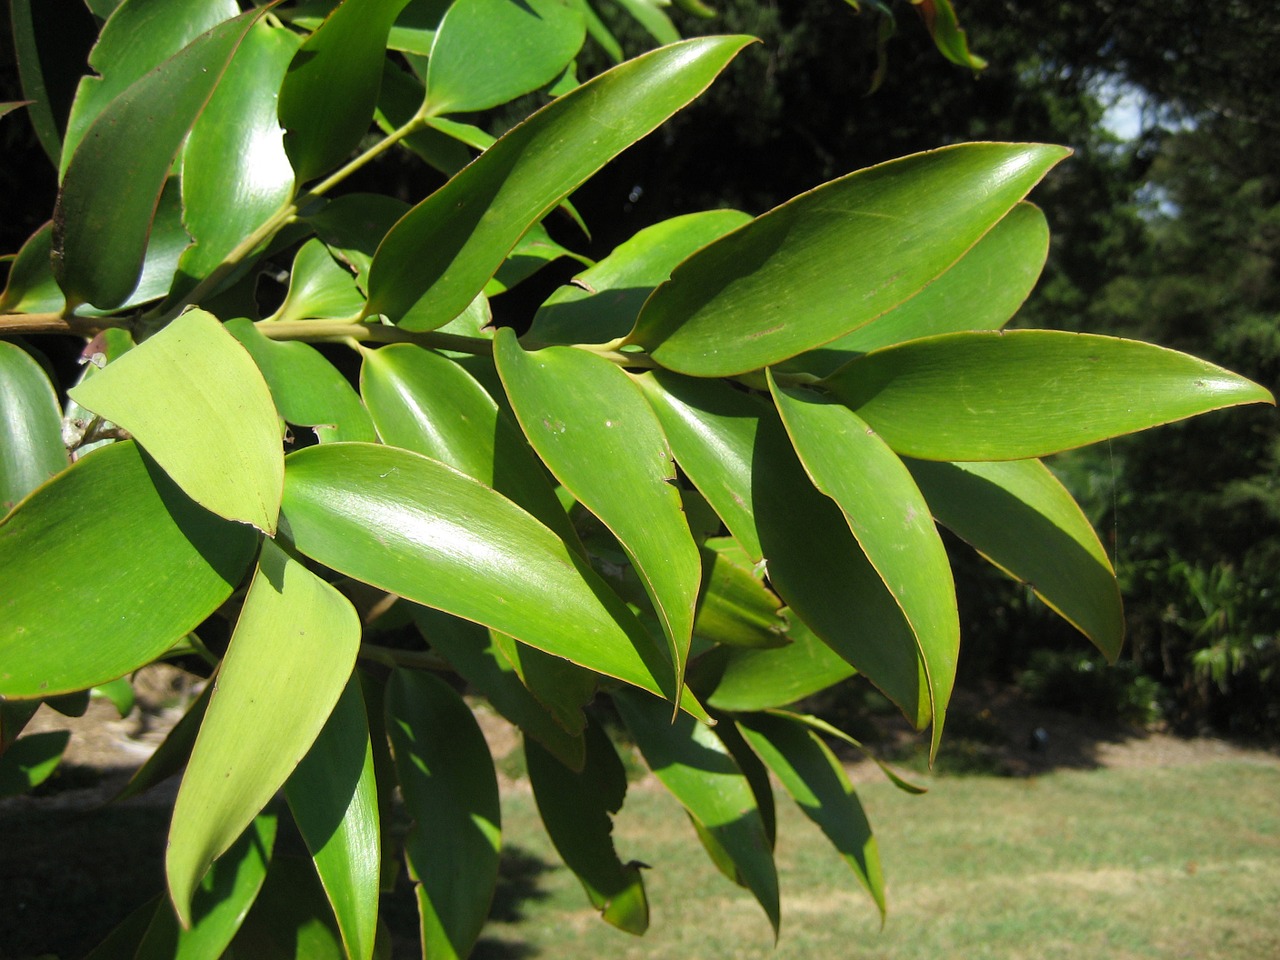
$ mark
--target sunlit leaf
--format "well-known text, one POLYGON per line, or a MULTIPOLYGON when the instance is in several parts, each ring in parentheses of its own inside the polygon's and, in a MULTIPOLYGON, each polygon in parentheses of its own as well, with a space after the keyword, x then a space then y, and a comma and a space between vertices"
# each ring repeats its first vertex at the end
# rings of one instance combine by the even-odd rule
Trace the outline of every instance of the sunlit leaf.
POLYGON ((666 0, 618 0, 620 6, 659 44, 669 44, 677 42, 680 38, 680 34, 663 9, 667 4, 666 0))
POLYGON ((386 706, 387 721, 407 813, 415 822, 404 842, 411 875, 417 883, 423 954, 435 958, 467 958, 487 918, 497 878, 501 825, 497 783, 488 746, 469 708, 445 682, 420 671, 395 670, 389 680, 386 706))
POLYGON ((690 682, 712 708, 725 711, 751 711, 783 706, 825 689, 855 674, 854 668, 801 623, 793 619, 788 633, 791 643, 784 647, 771 649, 738 649, 722 648, 711 651, 690 667, 690 682))
POLYGON ((698 376, 722 376, 753 371, 831 342, 899 306, 946 271, 1011 210, 1067 151, 1054 145, 961 144, 890 161, 835 180, 782 205, 688 258, 647 301, 627 342, 643 346, 663 367, 698 376))
POLYGON ((704 581, 699 597, 694 629, 696 635, 714 642, 739 647, 760 648, 786 645, 787 622, 781 611, 781 601, 756 577, 752 566, 735 541, 730 541, 731 550, 717 550, 710 542, 702 550, 704 581))
POLYGON ((41 366, 27 353, 15 344, 0 341, 0 516, 6 513, 27 494, 65 468, 68 462, 61 434, 61 411, 53 387, 41 366))
POLYGON ((103 698, 112 703, 120 718, 126 718, 132 711, 136 702, 135 692, 129 677, 122 677, 93 687, 90 691, 91 698, 103 698))
POLYGON ((962 333, 925 338, 874 352, 851 362, 824 382, 826 386, 863 419, 898 453, 922 459, 962 461, 1030 459, 1229 406, 1253 402, 1275 403, 1271 393, 1259 385, 1205 361, 1151 344, 1102 336, 1042 330, 962 333))
POLYGON ((151 661, 188 633, 228 597, 246 569, 257 537, 249 527, 225 521, 195 504, 130 441, 94 452, 38 489, 0 524, 0 580, 5 586, 5 616, 0 619, 0 695, 27 698, 85 689, 119 677, 151 661), (128 517, 129 537, 121 537, 121 517, 128 517))
POLYGON ((357 315, 363 307, 364 301, 353 274, 335 260, 324 243, 313 238, 303 245, 295 256, 286 297, 276 312, 268 319, 272 321, 293 321, 314 318, 345 318, 357 315))
POLYGON ((127 429, 190 497, 221 516, 248 523, 268 533, 274 533, 283 475, 283 454, 280 446, 276 410, 269 390, 252 358, 210 313, 192 309, 158 333, 70 391, 76 402, 127 429))
POLYGON ((353 608, 336 590, 268 540, 263 543, 257 569, 223 662, 175 806, 166 857, 166 870, 173 903, 184 924, 190 919, 191 896, 208 865, 222 854, 285 781, 306 754, 332 711, 352 670, 360 637, 360 624, 353 608))
POLYGON ((976 70, 983 70, 987 65, 985 59, 970 53, 965 32, 960 27, 951 0, 909 0, 920 14, 939 51, 954 63, 976 70))

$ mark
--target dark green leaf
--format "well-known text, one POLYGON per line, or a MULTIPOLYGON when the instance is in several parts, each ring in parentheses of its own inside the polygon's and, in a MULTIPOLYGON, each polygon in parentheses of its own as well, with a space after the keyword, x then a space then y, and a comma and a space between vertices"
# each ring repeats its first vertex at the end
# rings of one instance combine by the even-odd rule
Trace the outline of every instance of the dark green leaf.
POLYGON ((707 705, 723 711, 751 711, 786 705, 818 692, 854 675, 854 669, 804 625, 793 618, 788 633, 791 643, 782 648, 753 650, 720 648, 710 652, 690 666, 690 682, 697 691, 705 693, 707 705))
POLYGON ((128 783, 114 799, 121 800, 142 793, 181 771, 186 765, 206 711, 213 688, 212 684, 207 684, 155 751, 134 774, 128 783))
POLYGON ((35 733, 19 738, 0 755, 0 798, 24 793, 39 785, 53 773, 60 761, 64 750, 70 738, 70 730, 61 730, 41 733, 35 733))
POLYGON ((0 695, 27 698, 83 689, 117 678, 154 659, 195 627, 228 597, 245 572, 257 538, 249 527, 221 519, 195 504, 131 442, 122 442, 92 453, 39 489, 0 524, 0 582, 5 583, 6 613, 0 624, 0 695), (129 536, 122 539, 120 523, 127 516, 129 536))
POLYGON ((56 76, 58 71, 55 67, 47 67, 43 60, 52 52, 54 60, 61 57, 71 58, 65 48, 72 46, 61 35, 56 39, 60 42, 53 52, 46 45, 43 52, 37 39, 32 12, 33 0, 12 0, 10 7, 10 19, 15 59, 22 92, 28 103, 28 112, 38 140, 47 155, 56 167, 59 163, 62 146, 62 133, 59 120, 55 115, 45 77, 46 73, 56 76))
POLYGON ((32 357, 15 344, 0 341, 0 516, 6 513, 30 492, 67 467, 68 461, 61 434, 61 413, 54 389, 43 369, 32 357))
POLYGON ((751 564, 735 541, 729 541, 730 549, 723 551, 715 549, 710 543, 701 549, 704 577, 693 628, 695 635, 714 642, 739 647, 763 648, 787 645, 787 621, 781 613, 781 602, 755 575, 751 564))
POLYGON ((52 240, 52 222, 42 226, 25 242, 10 267, 4 293, 0 300, 0 309, 7 313, 61 313, 65 305, 65 299, 53 275, 51 262, 52 240))
MULTIPOLYGON (((324 891, 311 864, 302 859, 280 855, 274 858, 258 896, 225 955, 228 960, 354 960, 354 956, 346 952, 324 891)), ((379 955, 384 960, 389 960, 389 952, 379 955)))

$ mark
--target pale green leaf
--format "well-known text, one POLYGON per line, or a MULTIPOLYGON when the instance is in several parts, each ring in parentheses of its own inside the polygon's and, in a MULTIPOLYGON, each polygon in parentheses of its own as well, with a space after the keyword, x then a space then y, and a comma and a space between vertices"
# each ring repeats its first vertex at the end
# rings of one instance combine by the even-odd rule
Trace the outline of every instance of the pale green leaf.
POLYGON ((61 434, 61 410, 51 382, 37 361, 15 344, 0 341, 0 517, 6 513, 30 492, 67 467, 68 461, 61 434))
POLYGON ((283 478, 283 459, 275 408, 269 390, 252 358, 216 318, 204 311, 192 310, 180 316, 157 334, 69 392, 73 400, 128 430, 191 498, 221 516, 248 523, 270 534, 275 530, 283 478))
POLYGON ((693 628, 695 635, 713 642, 732 646, 756 648, 786 646, 787 621, 781 612, 781 602, 755 575, 754 567, 735 541, 729 540, 727 549, 719 549, 711 540, 701 549, 704 577, 693 628))
POLYGON ((272 321, 294 321, 315 318, 346 318, 358 315, 364 304, 364 298, 357 286, 355 277, 334 259, 324 243, 317 239, 306 241, 295 256, 285 299, 276 312, 268 319, 272 321))
POLYGON ((306 754, 323 727, 352 671, 360 638, 360 621, 346 598, 270 541, 264 541, 257 569, 227 651, 175 805, 166 858, 169 889, 178 915, 187 923, 193 891, 210 863, 221 855, 278 790, 306 754))

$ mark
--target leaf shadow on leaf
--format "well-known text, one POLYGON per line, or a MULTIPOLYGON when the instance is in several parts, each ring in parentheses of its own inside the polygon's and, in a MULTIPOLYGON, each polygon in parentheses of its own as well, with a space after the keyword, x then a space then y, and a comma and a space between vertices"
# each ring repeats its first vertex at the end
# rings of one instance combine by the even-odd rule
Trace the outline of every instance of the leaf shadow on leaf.
POLYGON ((625 336, 630 330, 634 320, 655 288, 650 285, 603 290, 592 295, 543 304, 539 311, 536 336, 548 342, 563 343, 602 343, 625 336))

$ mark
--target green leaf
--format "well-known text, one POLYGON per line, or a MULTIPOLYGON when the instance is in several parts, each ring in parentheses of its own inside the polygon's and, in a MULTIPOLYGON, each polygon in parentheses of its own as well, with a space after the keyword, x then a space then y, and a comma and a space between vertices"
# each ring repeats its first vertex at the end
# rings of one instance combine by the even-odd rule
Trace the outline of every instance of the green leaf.
POLYGON ((929 698, 934 720, 930 758, 936 755, 955 676, 960 640, 959 619, 949 559, 924 498, 901 459, 852 411, 811 390, 779 388, 770 373, 769 385, 784 425, 807 474, 819 491, 832 498, 839 506, 860 547, 911 625, 929 687, 929 698))
POLYGON ((489 394, 459 363, 411 344, 396 344, 363 353, 360 388, 383 441, 444 462, 523 507, 568 543, 575 546, 578 539, 543 470, 520 431, 489 394))
POLYGON ((620 368, 600 357, 573 348, 551 347, 530 354, 522 350, 509 328, 503 328, 495 339, 495 362, 514 411, 531 445, 568 491, 611 529, 639 573, 664 630, 678 685, 682 684, 701 577, 701 560, 684 516, 670 452, 658 421, 638 390, 620 368))
POLYGON ((320 442, 349 440, 360 441, 377 440, 373 422, 361 399, 343 375, 314 347, 298 341, 273 341, 262 335, 261 329, 245 318, 226 322, 225 327, 247 350, 261 372, 270 390, 275 407, 285 421, 293 425, 314 427, 320 442))
POLYGON ((945 333, 1001 328, 1017 311, 1037 282, 1049 249, 1049 229, 1043 213, 1035 206, 1025 201, 1017 205, 958 262, 912 298, 872 322, 831 343, 787 362, 781 369, 804 371, 820 377, 829 375, 860 354, 908 340, 945 333))
MULTIPOLYGON (((230 960, 351 960, 351 955, 346 952, 329 904, 313 867, 306 860, 282 855, 274 858, 258 896, 224 956, 230 960)), ((386 943, 380 943, 382 958, 390 958, 386 943)))
POLYGON ((272 321, 294 321, 315 318, 347 318, 358 315, 365 302, 353 275, 336 261, 324 243, 317 239, 306 241, 294 258, 287 294, 279 309, 268 319, 272 321))
POLYGON ((212 28, 117 96, 101 113, 68 163, 54 214, 53 269, 71 307, 87 302, 106 310, 124 303, 139 281, 158 199, 181 146, 223 75, 235 51, 263 11, 258 8, 212 28))
POLYGON ((776 936, 780 923, 779 900, 776 870, 765 828, 751 787, 735 760, 709 727, 682 713, 673 720, 663 703, 633 691, 619 691, 612 696, 620 714, 651 769, 688 812, 694 823, 708 834, 732 860, 743 885, 752 892, 768 916, 776 936))
POLYGON ((70 737, 70 730, 60 730, 41 733, 35 733, 19 738, 0 755, 0 798, 16 795, 27 792, 46 780, 58 766, 70 737))
POLYGON ((704 577, 693 628, 694 634, 710 641, 737 647, 759 648, 786 646, 787 621, 781 613, 781 602, 759 579, 736 541, 729 540, 727 549, 716 549, 710 541, 701 551, 704 577))
POLYGON ((612 816, 620 811, 627 787, 625 771, 609 738, 597 724, 590 723, 585 731, 586 757, 578 772, 561 762, 537 742, 526 737, 524 748, 529 778, 541 819, 560 857, 583 886, 592 903, 610 925, 639 936, 649 928, 649 909, 639 865, 633 861, 623 864, 614 847, 612 816))
POLYGON ((697 376, 724 376, 757 370, 833 341, 897 307, 945 272, 1011 210, 1067 151, 1062 147, 989 143, 958 145, 899 159, 850 174, 791 200, 687 259, 649 299, 626 342, 645 347, 661 366, 697 376))
POLYGON ((698 692, 705 692, 706 703, 715 709, 725 711, 754 711, 787 705, 825 689, 855 674, 854 669, 804 625, 793 619, 788 633, 791 643, 784 647, 772 649, 736 649, 722 648, 711 651, 690 667, 690 683, 698 692))
POLYGON ((435 330, 461 312, 489 280, 530 226, 541 220, 571 192, 619 152, 648 133, 699 94, 749 40, 739 37, 698 39, 652 52, 612 69, 551 103, 501 138, 480 157, 407 215, 384 239, 372 266, 366 316, 384 315, 398 322, 420 301, 429 297, 429 304, 415 316, 409 330, 435 330))
POLYGON ((669 4, 664 0, 618 0, 619 5, 659 44, 673 44, 680 40, 680 34, 662 8, 669 4))
POLYGON ((346 264, 355 275, 357 289, 367 290, 367 273, 378 244, 395 223, 410 209, 409 205, 395 198, 381 194, 353 193, 335 198, 307 217, 307 222, 329 249, 330 254, 346 264))
POLYGON ((488 746, 469 708, 446 683, 424 672, 395 670, 389 681, 386 705, 387 723, 407 812, 415 822, 404 842, 411 876, 418 884, 423 956, 463 959, 469 955, 487 918, 497 878, 501 828, 497 783, 488 746))
POLYGON ((1046 604, 1083 632, 1112 662, 1118 656, 1124 636, 1124 620, 1120 593, 1112 566, 1099 539, 1071 494, 1040 461, 950 464, 922 461, 907 462, 935 517, 1001 569, 1022 582, 1028 583, 1046 604))
POLYGON ((190 906, 180 919, 169 900, 161 901, 134 960, 195 960, 220 957, 239 929, 261 889, 270 862, 276 836, 277 818, 274 813, 261 813, 229 839, 227 852, 205 873, 191 893, 190 906))
POLYGON ((55 46, 50 51, 50 45, 38 43, 32 11, 33 0, 12 0, 10 7, 10 24, 12 33, 14 61, 10 61, 11 67, 16 66, 23 97, 27 102, 29 116, 38 141, 54 165, 58 167, 62 146, 62 135, 59 119, 55 117, 44 75, 58 76, 64 63, 46 67, 45 54, 70 59, 68 48, 73 45, 66 36, 60 35, 54 40, 55 46))
POLYGON ((359 677, 353 673, 314 744, 285 784, 286 796, 297 825, 311 853, 350 960, 370 960, 374 951, 380 888, 380 827, 372 748, 359 677))
POLYGON ((248 565, 256 538, 251 528, 222 520, 192 502, 132 442, 122 442, 90 454, 40 488, 0 523, 0 581, 5 584, 5 615, 0 621, 0 695, 21 698, 39 697, 88 688, 119 677, 156 658, 209 615, 230 595, 248 565), (121 537, 122 518, 127 518, 128 537, 121 537))
MULTIPOLYGON (((627 608, 557 536, 506 498, 443 464, 400 449, 366 444, 332 444, 300 450, 288 458, 283 512, 288 522, 287 533, 302 553, 341 572, 417 602, 472 620, 587 668, 673 699, 676 691, 672 666, 627 608)), ((681 705, 702 715, 701 707, 686 694, 681 705)))
POLYGON ((210 684, 204 686, 198 697, 169 732, 159 746, 135 773, 114 799, 119 801, 144 792, 185 768, 205 714, 213 688, 210 684))
POLYGON ((492 108, 547 85, 559 75, 581 48, 586 32, 581 12, 561 0, 458 0, 449 7, 436 32, 426 76, 426 101, 422 110, 429 114, 473 112, 492 108))
POLYGON ((970 52, 965 32, 960 28, 951 0, 909 0, 920 15, 933 38, 937 48, 946 58, 959 65, 968 67, 974 70, 983 70, 987 65, 986 61, 970 52))
POLYGON ((587 722, 583 709, 595 696, 599 679, 595 674, 569 661, 556 657, 516 640, 509 636, 491 632, 491 638, 495 649, 510 665, 532 695, 547 709, 558 724, 572 736, 580 736, 587 722))
POLYGON ((128 677, 121 677, 93 687, 90 691, 91 698, 103 698, 110 701, 121 719, 127 717, 133 710, 136 700, 134 689, 132 683, 128 677))
POLYGON ((51 262, 52 242, 52 221, 40 227, 23 245, 10 266, 4 292, 0 299, 0 309, 7 313, 61 313, 65 305, 65 299, 53 275, 51 262))
POLYGON ((178 53, 202 35, 237 15, 240 11, 234 0, 212 0, 208 2, 180 2, 158 3, 145 0, 130 0, 116 7, 89 56, 89 64, 101 76, 85 76, 80 81, 67 123, 58 176, 65 176, 69 162, 85 134, 108 106, 136 82, 178 53))
POLYGON ((271 542, 264 540, 257 569, 215 683, 215 688, 176 801, 166 857, 166 868, 173 904, 185 926, 190 921, 192 893, 210 863, 221 855, 278 790, 314 742, 351 675, 360 638, 360 621, 345 597, 271 542))
POLYGON ((0 757, 15 742, 19 734, 42 704, 43 700, 7 700, 0 697, 0 757))
POLYGON ((761 550, 771 586, 808 627, 895 702, 919 729, 930 720, 930 690, 919 656, 916 637, 900 607, 863 552, 835 502, 815 489, 799 461, 774 410, 723 381, 687 378, 656 370, 640 379, 663 424, 679 465, 719 514, 744 548, 761 550))
POLYGON ((959 461, 1031 459, 1229 406, 1256 402, 1275 403, 1270 392, 1245 378, 1188 355, 1144 343, 1108 337, 1043 330, 1018 330, 1005 332, 972 332, 925 338, 874 352, 852 362, 827 379, 824 385, 871 426, 897 453, 922 459, 959 461))
POLYGON ((674 268, 702 247, 752 220, 747 214, 732 210, 716 210, 676 217, 642 229, 598 263, 575 277, 571 284, 561 287, 544 302, 535 316, 528 335, 530 340, 547 344, 602 343, 625 336, 632 327, 644 303, 655 287, 667 280, 674 268))
POLYGON ((283 131, 277 118, 277 94, 299 42, 296 34, 257 23, 246 35, 223 79, 191 131, 183 153, 182 186, 184 221, 194 243, 181 258, 182 288, 188 288, 211 273, 241 241, 289 202, 294 192, 294 175, 283 145, 283 131))
POLYGON ((548 264, 562 257, 570 257, 589 266, 591 261, 562 246, 552 238, 543 224, 539 223, 532 226, 517 244, 508 257, 485 287, 486 296, 495 297, 516 286, 548 264))
POLYGON ((505 718, 521 729, 525 736, 534 738, 563 764, 572 769, 581 770, 584 760, 584 742, 582 737, 571 735, 527 687, 508 659, 500 652, 490 632, 478 625, 426 607, 415 606, 413 617, 430 646, 445 657, 452 667, 505 718))
POLYGON ((738 728, 808 818, 817 824, 845 860, 876 903, 883 923, 886 911, 883 878, 877 844, 861 804, 841 764, 816 734, 801 725, 778 716, 755 714, 738 720, 738 728))
POLYGON ((879 766, 882 772, 899 790, 914 795, 920 795, 928 792, 926 788, 907 781, 881 760, 861 742, 829 723, 815 716, 778 709, 772 709, 768 712, 803 725, 821 734, 837 739, 853 747, 879 766))
POLYGON ((61 411, 52 385, 39 363, 17 345, 0 340, 0 516, 6 513, 30 492, 67 467, 68 461, 61 434, 61 411))
POLYGON ((279 91, 279 120, 286 129, 285 146, 299 184, 312 179, 344 161, 369 129, 380 86, 388 32, 408 0, 345 0, 301 46, 279 91))
POLYGON ((249 523, 269 534, 274 534, 283 479, 283 461, 276 412, 269 390, 251 357, 213 315, 193 309, 68 393, 76 402, 127 429, 191 498, 222 517, 249 523))

